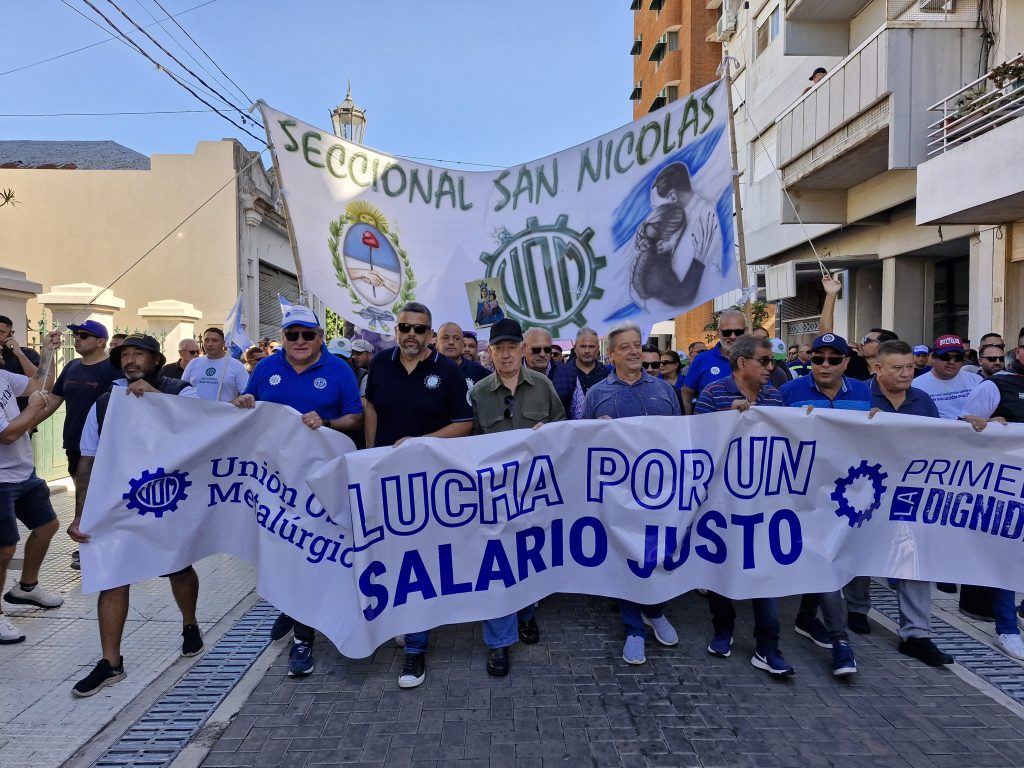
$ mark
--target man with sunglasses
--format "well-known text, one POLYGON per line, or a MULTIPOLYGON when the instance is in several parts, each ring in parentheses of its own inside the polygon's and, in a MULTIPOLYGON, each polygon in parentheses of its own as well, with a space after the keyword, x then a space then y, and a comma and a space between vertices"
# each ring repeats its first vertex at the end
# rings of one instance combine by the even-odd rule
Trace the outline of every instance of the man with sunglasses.
MULTIPOLYGON (((417 302, 409 302, 398 313, 396 328, 397 347, 379 352, 371 362, 365 390, 365 434, 367 447, 399 446, 408 439, 418 437, 453 438, 467 436, 472 430, 473 416, 464 375, 451 360, 428 346, 432 333, 432 314, 426 306, 417 302)), ((425 680, 425 657, 428 650, 430 629, 404 634, 405 657, 398 681, 399 688, 418 687, 425 680)))
MULTIPOLYGON (((256 401, 266 401, 289 406, 299 412, 304 425, 310 429, 329 428, 344 432, 359 431, 363 426, 364 415, 355 374, 347 362, 330 354, 324 341, 324 329, 315 313, 303 305, 292 305, 284 313, 282 323, 282 353, 269 355, 260 361, 249 378, 244 392, 230 401, 239 408, 254 408, 256 401)), ((282 612, 271 629, 271 638, 277 641, 293 629, 293 642, 289 657, 289 676, 302 677, 312 673, 315 665, 313 653, 314 628, 294 621, 282 612)))
POLYGON ((547 376, 552 383, 563 405, 567 418, 573 418, 573 406, 574 402, 579 406, 583 399, 580 390, 579 379, 575 369, 575 363, 571 364, 556 362, 552 359, 553 344, 551 334, 544 328, 529 328, 524 335, 523 354, 524 364, 530 369, 547 376))
POLYGON ((932 367, 930 372, 914 379, 913 386, 929 395, 937 407, 941 418, 951 420, 959 419, 964 404, 972 393, 983 380, 979 375, 962 370, 962 365, 965 359, 965 348, 959 336, 948 334, 937 338, 933 346, 931 359, 932 367))
POLYGON ((162 367, 161 374, 168 378, 181 379, 185 370, 190 362, 202 354, 199 345, 194 339, 188 338, 181 340, 178 345, 178 349, 179 359, 162 367))
MULTIPOLYGON (((674 388, 664 380, 656 377, 657 369, 651 368, 655 360, 660 368, 660 355, 643 349, 640 326, 631 322, 624 322, 609 330, 607 341, 613 369, 604 380, 591 387, 586 397, 583 419, 611 419, 638 416, 679 416, 681 412, 679 400, 674 388)), ((666 646, 678 645, 678 634, 664 614, 665 603, 654 605, 640 605, 631 601, 619 600, 620 611, 627 636, 623 651, 623 660, 632 666, 646 663, 645 646, 647 627, 651 628, 657 641, 666 646)))
POLYGON ((980 375, 987 380, 1006 370, 1004 346, 1001 344, 987 344, 980 347, 979 352, 980 375))
POLYGON ((747 319, 743 312, 735 309, 727 309, 720 314, 718 328, 719 342, 711 349, 703 352, 694 358, 687 371, 682 390, 683 412, 688 415, 694 413, 694 401, 710 383, 728 377, 730 373, 730 359, 733 348, 737 340, 746 333, 747 319))
MULTIPOLYGON (((870 380, 874 372, 874 360, 881 344, 887 341, 900 339, 894 331, 881 328, 872 328, 861 340, 858 351, 851 349, 845 376, 862 381, 870 380)), ((822 286, 825 293, 825 297, 819 321, 819 333, 834 333, 834 321, 835 305, 842 286, 841 281, 829 273, 822 277, 822 286)))

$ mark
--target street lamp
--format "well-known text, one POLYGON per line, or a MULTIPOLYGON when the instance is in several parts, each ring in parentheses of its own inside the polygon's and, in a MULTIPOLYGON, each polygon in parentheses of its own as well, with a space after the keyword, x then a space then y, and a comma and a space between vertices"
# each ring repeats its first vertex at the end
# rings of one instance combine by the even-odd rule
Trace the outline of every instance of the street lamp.
POLYGON ((367 121, 366 112, 355 104, 351 95, 351 85, 349 80, 347 93, 343 102, 330 113, 334 129, 336 135, 348 141, 361 144, 363 140, 367 121))

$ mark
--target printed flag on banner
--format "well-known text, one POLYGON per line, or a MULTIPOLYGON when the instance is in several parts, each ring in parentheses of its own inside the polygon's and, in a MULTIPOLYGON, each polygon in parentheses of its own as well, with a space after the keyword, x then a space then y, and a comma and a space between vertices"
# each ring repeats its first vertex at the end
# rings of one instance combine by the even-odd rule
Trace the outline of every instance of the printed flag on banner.
POLYGON ((227 317, 224 328, 225 334, 225 342, 228 350, 232 357, 239 359, 246 349, 255 345, 243 326, 242 309, 242 294, 240 293, 227 317))
MULTIPOLYGON (((416 163, 350 143, 260 103, 293 224, 305 280, 330 307, 361 328, 387 333, 403 303, 418 300, 466 328, 474 327, 474 312, 464 299, 466 283, 498 280, 505 305, 501 310, 526 326, 547 328, 554 337, 570 337, 583 325, 603 331, 625 318, 647 326, 740 287, 733 224, 732 182, 725 86, 718 81, 627 126, 563 152, 496 172, 462 172, 416 163)), ((491 300, 481 289, 480 302, 491 300)))

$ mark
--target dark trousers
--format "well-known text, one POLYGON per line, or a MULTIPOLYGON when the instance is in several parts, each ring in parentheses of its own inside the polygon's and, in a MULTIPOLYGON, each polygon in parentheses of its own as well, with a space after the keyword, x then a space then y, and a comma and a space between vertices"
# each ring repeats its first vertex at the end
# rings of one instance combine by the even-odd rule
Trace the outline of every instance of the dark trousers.
MULTIPOLYGON (((779 626, 776 598, 757 598, 751 600, 754 616, 754 634, 756 650, 760 653, 777 650, 779 638, 779 626)), ((732 600, 710 590, 707 595, 712 616, 713 629, 716 635, 730 635, 734 632, 736 613, 732 600)))

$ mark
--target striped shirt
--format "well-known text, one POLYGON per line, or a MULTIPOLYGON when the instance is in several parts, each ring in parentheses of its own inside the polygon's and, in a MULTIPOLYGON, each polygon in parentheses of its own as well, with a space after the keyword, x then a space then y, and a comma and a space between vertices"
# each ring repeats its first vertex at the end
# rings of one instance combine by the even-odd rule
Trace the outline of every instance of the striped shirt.
MULTIPOLYGON (((732 375, 708 384, 701 393, 694 407, 695 414, 702 414, 730 410, 734 401, 738 399, 746 399, 739 389, 732 375)), ((754 405, 762 406, 783 406, 783 401, 779 390, 769 384, 765 384, 759 390, 754 405)))

